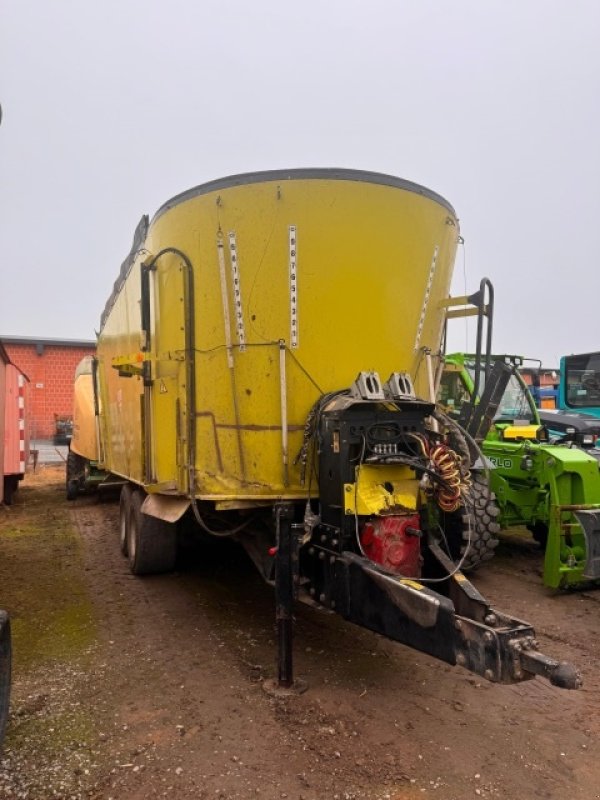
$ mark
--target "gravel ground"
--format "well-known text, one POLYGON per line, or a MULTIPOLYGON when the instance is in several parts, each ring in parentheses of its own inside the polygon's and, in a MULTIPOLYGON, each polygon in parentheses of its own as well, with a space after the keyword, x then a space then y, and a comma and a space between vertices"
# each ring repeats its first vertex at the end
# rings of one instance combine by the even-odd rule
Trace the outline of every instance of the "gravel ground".
POLYGON ((42 800, 49 798, 140 798, 306 800, 409 800, 426 797, 460 800, 476 797, 591 800, 600 796, 600 634, 600 593, 552 595, 540 586, 540 553, 520 540, 501 545, 497 559, 476 578, 477 587, 503 609, 534 623, 545 652, 578 663, 586 683, 580 692, 563 692, 538 679, 515 686, 497 686, 306 607, 297 608, 296 643, 297 673, 308 681, 309 691, 295 698, 274 698, 264 691, 263 679, 274 674, 273 598, 243 554, 228 542, 184 549, 175 574, 142 579, 132 577, 117 547, 117 504, 91 497, 65 502, 63 470, 50 465, 27 477, 12 507, 0 510, 0 601, 12 614, 15 653, 12 708, 0 771, 0 797, 42 800))

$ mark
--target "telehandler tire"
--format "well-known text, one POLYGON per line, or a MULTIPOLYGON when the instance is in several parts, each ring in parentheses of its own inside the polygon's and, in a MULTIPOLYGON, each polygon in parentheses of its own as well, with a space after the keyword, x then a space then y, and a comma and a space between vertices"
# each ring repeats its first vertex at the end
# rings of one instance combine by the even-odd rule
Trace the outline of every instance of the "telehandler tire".
POLYGON ((490 489, 485 476, 474 474, 469 492, 468 504, 463 511, 463 542, 461 548, 462 568, 463 572, 470 572, 492 558, 499 541, 497 537, 501 529, 498 519, 501 511, 495 501, 495 495, 490 489))
POLYGON ((174 569, 177 552, 177 526, 154 517, 145 514, 140 510, 144 499, 143 492, 138 489, 132 491, 129 507, 127 538, 128 559, 130 570, 134 575, 142 575, 168 572, 174 569))

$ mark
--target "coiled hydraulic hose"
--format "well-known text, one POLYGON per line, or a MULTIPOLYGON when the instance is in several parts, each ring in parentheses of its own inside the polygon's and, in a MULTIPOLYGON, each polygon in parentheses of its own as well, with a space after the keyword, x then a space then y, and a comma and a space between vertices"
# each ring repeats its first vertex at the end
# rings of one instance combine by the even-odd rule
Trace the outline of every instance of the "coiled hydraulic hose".
POLYGON ((461 459, 455 451, 443 444, 435 445, 429 455, 431 461, 436 471, 444 481, 436 486, 434 492, 435 499, 442 511, 449 513, 456 511, 462 503, 462 493, 471 485, 468 477, 462 475, 460 465, 461 459))
POLYGON ((457 510, 463 502, 463 495, 471 485, 469 472, 463 463, 463 458, 454 450, 444 443, 431 443, 423 434, 413 434, 413 438, 418 441, 423 456, 429 460, 431 468, 435 474, 439 478, 431 488, 431 492, 438 505, 443 512, 451 513, 457 510))

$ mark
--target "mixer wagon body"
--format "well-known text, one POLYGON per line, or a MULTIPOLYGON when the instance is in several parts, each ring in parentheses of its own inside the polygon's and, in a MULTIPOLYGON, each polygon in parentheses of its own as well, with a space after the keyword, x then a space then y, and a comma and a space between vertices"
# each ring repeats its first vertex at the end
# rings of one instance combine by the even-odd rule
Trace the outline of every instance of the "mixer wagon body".
POLYGON ((391 177, 351 171, 308 170, 240 176, 207 184, 176 197, 161 208, 137 242, 110 299, 97 346, 103 384, 108 468, 156 492, 186 494, 191 490, 198 498, 226 502, 305 497, 308 491, 293 460, 301 445, 305 421, 312 404, 323 394, 350 385, 361 369, 376 369, 383 378, 397 370, 411 373, 419 395, 427 394, 424 350, 439 351, 443 320, 439 301, 448 295, 459 225, 452 207, 439 196, 419 186, 391 177), (186 267, 178 253, 167 252, 157 260, 148 276, 147 298, 141 297, 143 263, 166 247, 175 247, 190 257, 192 281, 186 280, 186 267), (191 456, 195 486, 189 489, 191 456))
POLYGON ((66 494, 68 500, 75 500, 80 494, 98 490, 112 490, 122 485, 123 479, 115 481, 111 474, 101 467, 103 445, 100 428, 100 404, 97 389, 97 361, 94 356, 86 355, 77 366, 75 373, 73 397, 73 434, 69 444, 66 466, 66 494))
MULTIPOLYGON (((459 570, 474 531, 468 448, 455 423, 435 409, 434 358, 439 355, 445 321, 449 305, 484 304, 482 292, 456 301, 447 297, 459 234, 456 214, 444 199, 423 187, 389 176, 356 171, 320 169, 256 173, 214 181, 181 194, 161 207, 151 222, 143 217, 102 316, 96 357, 92 364, 93 410, 98 437, 96 468, 122 480, 119 516, 119 543, 134 575, 168 571, 176 564, 178 531, 200 528, 205 534, 237 538, 275 592, 279 650, 278 686, 292 686, 291 647, 294 598, 302 597, 357 624, 496 681, 511 683, 542 674, 558 685, 576 689, 580 682, 577 671, 539 654, 532 627, 493 609, 459 570)), ((90 454, 71 452, 66 491, 74 498, 90 473, 90 454)))

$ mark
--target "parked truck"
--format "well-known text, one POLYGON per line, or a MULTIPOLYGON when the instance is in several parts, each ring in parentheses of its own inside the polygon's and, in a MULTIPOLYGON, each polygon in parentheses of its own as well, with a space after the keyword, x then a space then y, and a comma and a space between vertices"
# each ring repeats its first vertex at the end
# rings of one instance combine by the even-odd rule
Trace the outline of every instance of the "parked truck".
POLYGON ((447 299, 460 227, 452 205, 429 189, 392 176, 349 170, 312 169, 254 173, 217 180, 188 190, 164 204, 150 221, 142 217, 101 318, 93 382, 99 444, 79 454, 121 480, 119 543, 134 576, 167 571, 175 565, 178 525, 190 521, 206 535, 237 538, 275 591, 279 649, 278 684, 292 687, 292 606, 297 596, 381 634, 498 682, 511 683, 542 675, 569 689, 580 685, 577 670, 540 654, 532 627, 493 608, 460 571, 476 541, 480 497, 472 495, 470 451, 458 426, 435 405, 434 378, 447 311, 469 313, 471 298, 447 299))
POLYGON ((555 439, 559 439, 585 450, 600 462, 600 352, 592 352, 561 357, 560 376, 557 395, 558 399, 555 410, 540 410, 540 417, 555 439))
POLYGON ((563 410, 587 414, 595 417, 600 418, 600 352, 591 352, 589 353, 569 355, 561 358, 560 370, 559 399, 558 407, 563 410))

